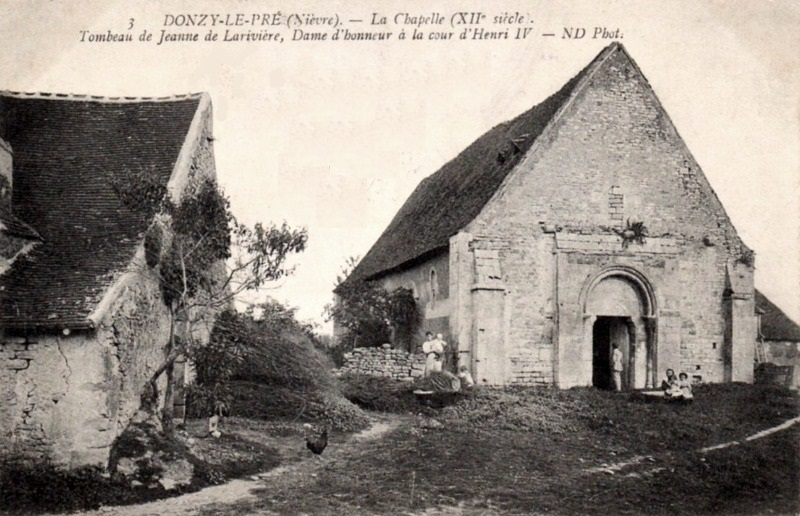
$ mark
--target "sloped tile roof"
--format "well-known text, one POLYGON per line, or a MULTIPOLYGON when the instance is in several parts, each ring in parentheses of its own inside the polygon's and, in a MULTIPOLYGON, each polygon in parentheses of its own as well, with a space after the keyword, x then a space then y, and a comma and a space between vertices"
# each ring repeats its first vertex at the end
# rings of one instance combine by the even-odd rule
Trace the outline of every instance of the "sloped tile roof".
POLYGON ((0 118, 3 136, 14 148, 12 206, 14 217, 35 229, 43 240, 30 253, 18 259, 0 279, 0 325, 9 328, 84 328, 92 326, 88 318, 113 280, 130 262, 149 222, 121 205, 107 180, 111 173, 142 169, 152 169, 167 184, 200 101, 199 95, 170 100, 117 102, 0 95, 0 118))
POLYGON ((621 45, 613 43, 607 47, 588 65, 557 92, 539 104, 515 118, 492 128, 435 173, 421 181, 373 246, 347 278, 346 282, 367 279, 373 279, 449 246, 449 238, 467 225, 478 215, 506 178, 542 133, 582 80, 594 66, 621 45))
POLYGON ((792 320, 778 307, 774 304, 762 293, 757 288, 755 291, 755 304, 757 311, 761 311, 761 326, 760 330, 761 334, 765 340, 800 342, 800 326, 792 320))

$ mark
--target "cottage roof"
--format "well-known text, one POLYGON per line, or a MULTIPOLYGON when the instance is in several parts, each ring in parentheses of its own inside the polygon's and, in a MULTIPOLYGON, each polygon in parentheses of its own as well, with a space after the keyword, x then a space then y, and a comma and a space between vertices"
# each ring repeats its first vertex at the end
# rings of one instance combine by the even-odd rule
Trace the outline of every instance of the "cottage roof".
POLYGON ((757 310, 761 316, 761 321, 760 332, 765 340, 800 342, 800 326, 792 320, 778 307, 774 304, 762 293, 757 288, 755 291, 755 305, 757 310))
POLYGON ((8 328, 87 328, 92 326, 89 317, 110 285, 130 262, 149 223, 122 205, 107 180, 110 174, 136 170, 152 170, 167 184, 202 96, 196 95, 159 99, 115 99, 0 93, 0 135, 11 143, 14 150, 13 167, 12 213, 2 219, 4 224, 19 222, 38 233, 42 241, 27 254, 17 259, 8 271, 0 277, 0 326, 8 328))
POLYGON ((444 249, 448 246, 450 237, 470 223, 480 212, 499 188, 507 176, 531 147, 580 85, 603 60, 614 51, 623 47, 617 43, 613 43, 607 47, 588 65, 558 91, 539 104, 511 120, 500 124, 485 133, 457 156, 432 175, 422 180, 370 250, 358 264, 346 281, 373 279, 409 263, 444 249))

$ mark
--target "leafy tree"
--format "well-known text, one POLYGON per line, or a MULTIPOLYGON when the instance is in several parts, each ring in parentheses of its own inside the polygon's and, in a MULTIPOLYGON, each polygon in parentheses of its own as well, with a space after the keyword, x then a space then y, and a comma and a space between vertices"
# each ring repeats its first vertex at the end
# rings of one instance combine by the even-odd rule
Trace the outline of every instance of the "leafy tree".
POLYGON ((168 376, 164 407, 161 418, 166 429, 172 426, 173 385, 172 378, 174 363, 179 356, 184 355, 190 358, 214 352, 214 348, 203 350, 193 337, 195 326, 202 323, 208 325, 211 316, 232 305, 234 299, 246 292, 258 291, 294 271, 286 262, 290 255, 304 250, 307 240, 306 228, 293 229, 284 222, 279 226, 258 223, 251 227, 237 221, 230 208, 230 203, 213 178, 194 175, 178 199, 172 197, 164 184, 149 169, 112 176, 110 184, 123 204, 139 216, 154 221, 145 238, 145 256, 148 268, 157 275, 162 296, 170 314, 170 331, 165 347, 165 359, 150 377, 146 391, 142 397, 142 408, 154 412, 158 404, 157 381, 164 375, 168 376))
POLYGON ((208 343, 202 346, 197 346, 192 349, 192 362, 195 373, 195 381, 187 387, 187 406, 197 418, 211 414, 221 414, 229 412, 233 401, 229 382, 246 360, 246 347, 251 338, 238 313, 231 309, 226 309, 217 316, 208 343))
POLYGON ((361 346, 365 347, 376 346, 388 342, 404 345, 409 351, 413 351, 413 338, 420 326, 422 318, 412 291, 406 288, 401 287, 389 292, 375 282, 359 280, 353 281, 345 281, 359 261, 351 256, 336 281, 337 301, 325 307, 328 321, 333 319, 346 330, 339 344, 349 349, 361 346))

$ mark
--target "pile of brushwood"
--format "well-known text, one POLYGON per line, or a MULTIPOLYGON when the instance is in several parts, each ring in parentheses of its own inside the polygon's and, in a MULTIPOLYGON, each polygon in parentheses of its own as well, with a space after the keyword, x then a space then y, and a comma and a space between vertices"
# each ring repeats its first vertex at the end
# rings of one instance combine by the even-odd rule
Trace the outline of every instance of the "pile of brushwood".
POLYGON ((541 432, 548 435, 571 435, 577 432, 589 432, 597 439, 607 439, 611 442, 628 443, 643 451, 660 447, 666 449, 687 449, 701 442, 722 442, 755 432, 797 416, 800 412, 797 395, 783 386, 731 384, 696 385, 694 403, 685 405, 665 402, 663 398, 648 396, 638 392, 617 393, 590 388, 557 389, 512 387, 503 389, 481 388, 462 394, 456 403, 440 411, 440 420, 450 428, 469 430, 541 432), (665 437, 662 428, 675 429, 665 437), (731 407, 735 407, 735 416, 730 413, 731 407))
POLYGON ((217 321, 209 348, 207 361, 199 360, 197 386, 189 390, 189 416, 202 417, 224 408, 225 413, 240 417, 273 420, 309 421, 322 423, 339 430, 353 430, 365 427, 368 419, 360 408, 347 400, 342 394, 339 384, 331 373, 333 365, 329 357, 321 350, 311 329, 296 320, 294 310, 274 302, 269 302, 245 313, 225 312, 217 321), (215 384, 211 374, 204 377, 199 371, 207 366, 209 370, 220 370, 220 352, 213 352, 215 348, 236 348, 235 357, 229 360, 233 365, 224 381, 215 384), (215 394, 209 396, 202 395, 210 391, 215 394))
POLYGON ((466 394, 460 391, 460 381, 456 376, 445 372, 433 372, 429 376, 417 378, 412 382, 377 376, 350 374, 342 375, 339 379, 342 385, 342 393, 348 400, 362 408, 370 411, 396 413, 400 414, 405 413, 425 412, 426 408, 439 408, 455 403, 466 394))
POLYGON ((399 414, 413 412, 419 410, 419 405, 412 391, 412 384, 392 378, 358 374, 348 374, 339 377, 344 397, 353 403, 366 410, 399 414))

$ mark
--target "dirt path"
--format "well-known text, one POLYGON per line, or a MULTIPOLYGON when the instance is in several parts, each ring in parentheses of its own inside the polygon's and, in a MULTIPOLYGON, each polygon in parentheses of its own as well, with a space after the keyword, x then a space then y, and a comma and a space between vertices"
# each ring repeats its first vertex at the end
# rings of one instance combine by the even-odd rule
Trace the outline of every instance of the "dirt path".
MULTIPOLYGON (((663 454, 660 461, 655 457, 651 455, 645 456, 635 456, 627 460, 611 464, 605 464, 585 470, 584 473, 596 473, 617 474, 624 470, 645 464, 650 466, 639 472, 629 472, 626 476, 640 476, 655 473, 665 468, 651 463, 662 462, 664 458, 675 455, 675 452, 670 452, 663 454)), ((779 425, 761 431, 739 440, 730 441, 716 445, 706 447, 696 450, 701 453, 707 453, 712 451, 740 445, 744 443, 763 438, 779 431, 784 430, 796 424, 800 423, 800 417, 796 417, 786 421, 779 425)))
MULTIPOLYGON (((313 457, 296 449, 287 451, 287 455, 294 452, 294 461, 268 471, 185 495, 134 506, 108 507, 84 514, 116 514, 132 516, 155 515, 173 515, 222 514, 235 507, 238 514, 249 514, 252 510, 245 509, 250 502, 256 503, 265 496, 263 488, 268 487, 276 492, 291 490, 327 473, 328 468, 336 468, 341 461, 346 460, 358 451, 361 443, 379 440, 402 426, 415 424, 411 417, 389 415, 376 417, 369 428, 342 441, 332 443, 321 458, 313 457)), ((640 478, 655 474, 663 469, 682 452, 668 452, 664 454, 636 456, 613 463, 605 463, 591 468, 573 470, 570 475, 584 478, 595 475, 612 475, 618 477, 640 478)), ((492 514, 498 514, 485 508, 472 508, 467 504, 460 503, 451 506, 441 505, 407 513, 422 516, 492 514)), ((799 417, 738 440, 696 450, 696 452, 705 453, 759 439, 788 428, 800 422, 799 417)), ((258 514, 279 514, 261 510, 258 514)))
POLYGON ((380 439, 410 419, 406 417, 394 415, 377 416, 370 427, 349 437, 347 441, 328 448, 321 458, 310 457, 301 461, 281 466, 259 474, 253 475, 246 479, 237 479, 222 485, 206 488, 193 493, 139 505, 104 507, 97 510, 80 514, 93 515, 112 514, 116 515, 133 516, 188 515, 196 514, 210 505, 224 505, 251 500, 255 498, 253 491, 263 486, 268 479, 271 484, 278 482, 290 484, 303 477, 316 476, 316 471, 348 455, 362 442, 380 439))

